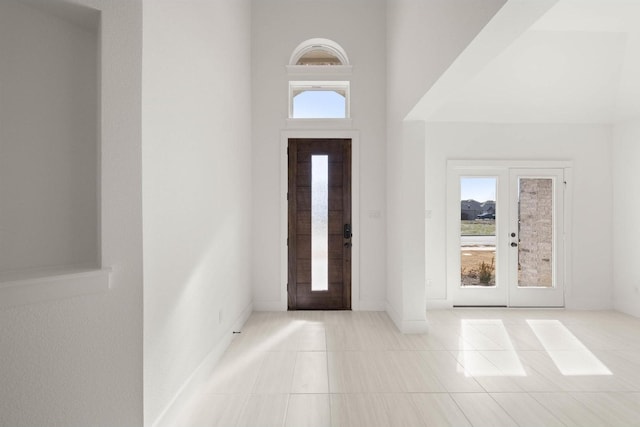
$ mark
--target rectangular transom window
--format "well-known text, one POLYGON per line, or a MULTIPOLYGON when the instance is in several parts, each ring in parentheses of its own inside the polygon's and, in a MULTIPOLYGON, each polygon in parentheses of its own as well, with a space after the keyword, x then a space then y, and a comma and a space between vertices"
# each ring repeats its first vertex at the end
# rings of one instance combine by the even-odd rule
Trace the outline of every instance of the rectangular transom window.
POLYGON ((321 82, 295 82, 293 81, 289 83, 289 117, 296 119, 340 119, 349 118, 350 114, 349 101, 349 82, 343 81, 321 82))

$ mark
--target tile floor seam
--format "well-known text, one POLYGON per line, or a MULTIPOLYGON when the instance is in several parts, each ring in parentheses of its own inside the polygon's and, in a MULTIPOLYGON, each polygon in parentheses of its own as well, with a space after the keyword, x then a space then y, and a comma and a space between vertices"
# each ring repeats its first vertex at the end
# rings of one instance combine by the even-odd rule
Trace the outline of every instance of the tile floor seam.
POLYGON ((326 359, 325 364, 326 362, 327 383, 327 387, 329 403, 329 418, 331 425, 333 422, 333 405, 331 397, 331 384, 329 360, 329 342, 326 325, 324 329, 325 345, 324 343, 326 359))

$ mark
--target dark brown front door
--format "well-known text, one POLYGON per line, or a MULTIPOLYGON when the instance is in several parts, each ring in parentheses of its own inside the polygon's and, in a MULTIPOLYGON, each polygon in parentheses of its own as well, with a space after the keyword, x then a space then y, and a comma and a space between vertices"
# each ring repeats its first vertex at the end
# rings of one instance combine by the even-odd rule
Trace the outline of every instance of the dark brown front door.
POLYGON ((288 149, 288 306, 290 310, 304 309, 342 310, 351 308, 351 139, 290 139, 288 149))

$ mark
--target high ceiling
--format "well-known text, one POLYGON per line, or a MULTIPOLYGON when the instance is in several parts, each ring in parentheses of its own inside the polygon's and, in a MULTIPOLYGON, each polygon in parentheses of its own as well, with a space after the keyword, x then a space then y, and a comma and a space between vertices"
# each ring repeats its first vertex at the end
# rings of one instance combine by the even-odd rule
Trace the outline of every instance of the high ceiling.
POLYGON ((640 116, 640 0, 562 0, 550 2, 547 10, 533 20, 518 34, 506 29, 510 18, 520 18, 527 11, 522 7, 528 0, 510 0, 483 31, 492 34, 494 38, 492 46, 501 45, 500 49, 487 49, 486 37, 481 33, 459 58, 449 71, 459 77, 461 64, 472 63, 471 69, 463 78, 444 75, 442 79, 449 82, 446 92, 440 88, 439 96, 427 93, 410 116, 429 121, 453 121, 531 123, 611 123, 640 116))

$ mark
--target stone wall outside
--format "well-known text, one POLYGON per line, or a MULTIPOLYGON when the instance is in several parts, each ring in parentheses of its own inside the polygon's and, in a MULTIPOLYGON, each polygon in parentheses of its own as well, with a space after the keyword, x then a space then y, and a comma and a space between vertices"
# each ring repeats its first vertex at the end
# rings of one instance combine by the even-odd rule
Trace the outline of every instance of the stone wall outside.
POLYGON ((520 220, 519 231, 519 243, 518 280, 519 286, 530 287, 552 287, 553 281, 553 180, 549 178, 520 178, 519 216, 520 220))

